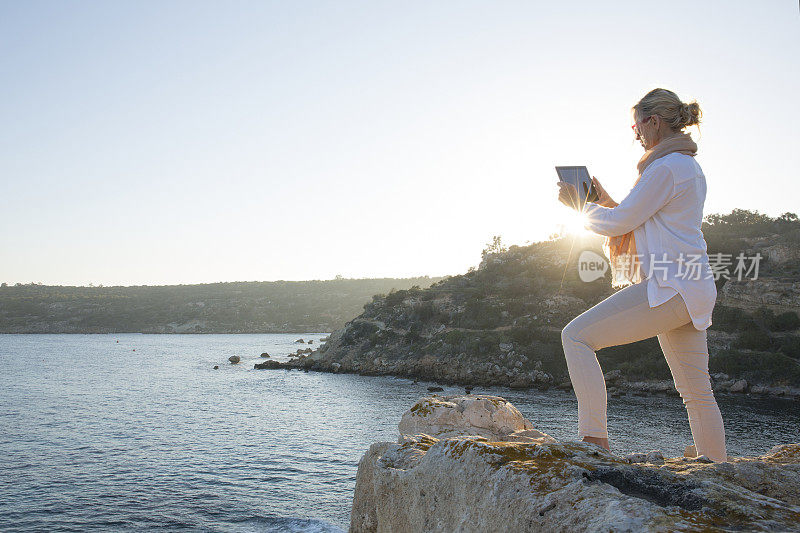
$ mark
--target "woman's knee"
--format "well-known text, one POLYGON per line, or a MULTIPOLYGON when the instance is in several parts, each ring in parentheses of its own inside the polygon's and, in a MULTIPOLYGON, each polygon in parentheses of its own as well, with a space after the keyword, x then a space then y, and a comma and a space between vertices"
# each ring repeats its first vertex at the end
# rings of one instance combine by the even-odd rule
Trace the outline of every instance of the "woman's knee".
POLYGON ((561 334, 562 345, 563 345, 567 354, 567 347, 573 343, 578 343, 583 344, 594 350, 593 344, 587 337, 585 329, 577 318, 571 321, 562 329, 561 334))
POLYGON ((689 407, 699 406, 700 407, 715 406, 716 402, 710 380, 693 380, 690 382, 676 382, 676 387, 685 404, 689 407))

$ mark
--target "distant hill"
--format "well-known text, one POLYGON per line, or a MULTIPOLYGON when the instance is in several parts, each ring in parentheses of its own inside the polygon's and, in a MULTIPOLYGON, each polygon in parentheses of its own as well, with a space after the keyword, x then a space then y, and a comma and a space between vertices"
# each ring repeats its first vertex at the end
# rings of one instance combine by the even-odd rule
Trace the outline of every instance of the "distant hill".
MULTIPOLYGON (((568 321, 612 293, 609 275, 588 283, 578 277, 577 258, 580 251, 589 249, 602 254, 600 237, 592 236, 576 240, 569 236, 525 246, 503 247, 498 239, 484 251, 481 265, 465 274, 449 277, 429 287, 401 290, 375 297, 362 314, 331 335, 329 340, 310 355, 299 357, 285 366, 339 372, 399 375, 452 383, 527 387, 559 384, 569 380, 559 334, 568 321)), ((711 352, 710 371, 735 391, 753 384, 800 386, 800 220, 790 212, 776 218, 745 210, 736 210, 726 215, 709 215, 702 226, 710 254, 731 254, 730 280, 721 275, 717 283, 719 294, 708 338, 711 352), (752 271, 740 281, 733 271, 738 253, 750 258, 761 255, 757 279, 752 271)), ((603 349, 597 353, 605 372, 616 370, 625 380, 671 380, 671 374, 655 338, 627 345, 603 349)))
POLYGON ((32 284, 0 287, 0 333, 111 333, 130 332, 153 333, 249 333, 272 332, 327 332, 342 327, 344 323, 363 311, 363 306, 376 294, 415 287, 424 288, 441 279, 424 276, 415 278, 343 279, 316 281, 244 282, 165 286, 99 287, 47 286, 32 284))

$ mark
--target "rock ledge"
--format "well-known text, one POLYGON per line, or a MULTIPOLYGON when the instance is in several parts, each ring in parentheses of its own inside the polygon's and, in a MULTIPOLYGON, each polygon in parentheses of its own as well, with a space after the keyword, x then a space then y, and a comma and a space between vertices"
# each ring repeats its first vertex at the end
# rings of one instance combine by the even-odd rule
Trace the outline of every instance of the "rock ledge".
POLYGON ((434 396, 421 399, 402 416, 399 441, 374 443, 359 462, 350 532, 475 531, 692 531, 722 530, 797 531, 800 523, 800 444, 780 444, 761 457, 729 457, 727 462, 713 463, 704 458, 664 458, 658 451, 621 457, 586 442, 557 440, 537 430, 508 402, 497 396, 434 396))

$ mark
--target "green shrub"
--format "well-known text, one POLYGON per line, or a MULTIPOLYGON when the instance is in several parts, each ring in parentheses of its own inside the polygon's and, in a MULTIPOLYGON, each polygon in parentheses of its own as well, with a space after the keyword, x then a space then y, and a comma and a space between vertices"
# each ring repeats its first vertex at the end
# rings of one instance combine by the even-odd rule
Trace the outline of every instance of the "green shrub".
POLYGON ((372 335, 378 331, 378 327, 374 324, 367 322, 357 322, 351 325, 346 331, 342 337, 342 343, 345 345, 352 345, 364 339, 370 339, 372 335))
POLYGON ((470 333, 466 331, 460 330, 452 330, 447 332, 444 336, 444 342, 455 346, 459 346, 469 337, 470 333))
POLYGON ((728 332, 734 332, 753 327, 754 325, 753 319, 741 309, 722 305, 717 305, 713 308, 712 317, 713 329, 728 332))
POLYGON ((772 341, 769 335, 759 328, 753 327, 739 332, 733 344, 734 347, 738 348, 756 350, 768 350, 772 345, 772 341))
POLYGON ((734 378, 742 378, 752 382, 782 383, 793 385, 800 385, 800 364, 795 360, 781 353, 769 352, 759 352, 751 353, 743 352, 735 350, 725 350, 711 356, 709 365, 711 373, 723 372, 734 378))
POLYGON ((800 328, 800 318, 797 313, 789 311, 776 315, 773 319, 770 326, 768 326, 771 331, 791 331, 800 328))
POLYGON ((794 359, 800 360, 800 337, 792 335, 783 338, 780 342, 779 350, 784 354, 794 359))
POLYGON ((404 299, 408 296, 408 290, 398 290, 400 291, 391 290, 389 294, 386 295, 385 299, 386 305, 391 306, 395 306, 401 304, 404 299))
POLYGON ((538 338, 538 332, 534 328, 518 327, 514 327, 509 330, 509 334, 513 342, 519 345, 528 345, 538 338))

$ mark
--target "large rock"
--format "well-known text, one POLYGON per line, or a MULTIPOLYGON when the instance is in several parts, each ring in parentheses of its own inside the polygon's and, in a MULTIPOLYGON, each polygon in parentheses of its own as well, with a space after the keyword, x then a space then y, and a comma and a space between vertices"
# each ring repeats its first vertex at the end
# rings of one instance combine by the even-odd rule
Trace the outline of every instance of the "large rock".
POLYGON ((440 438, 461 435, 476 435, 495 440, 502 439, 517 432, 534 431, 530 436, 552 438, 534 430, 532 424, 509 402, 499 396, 471 395, 469 396, 433 396, 423 398, 402 415, 398 428, 400 433, 409 435, 426 434, 440 438))
MULTIPOLYGON (((515 417, 516 409, 505 401, 490 410, 495 416, 479 417, 480 403, 467 404, 459 397, 424 399, 414 406, 429 406, 422 417, 433 416, 428 425, 432 430, 445 429, 439 436, 401 434, 397 443, 374 443, 359 462, 350 532, 468 531, 667 531, 750 530, 769 531, 797 531, 800 523, 800 443, 775 446, 768 454, 758 457, 731 457, 724 463, 713 463, 704 458, 665 458, 657 451, 622 458, 583 441, 558 442, 544 434, 521 441, 485 438, 474 434, 486 431, 496 434, 521 425, 530 429, 530 422, 515 417), (480 427, 461 427, 462 435, 444 437, 457 429, 449 425, 458 419, 470 421, 470 415, 447 414, 447 410, 472 412, 480 427), (486 424, 487 418, 501 421, 498 425, 486 424)), ((424 421, 415 420, 413 428, 423 427, 424 421)), ((419 419, 424 407, 417 408, 415 417, 419 419)))

